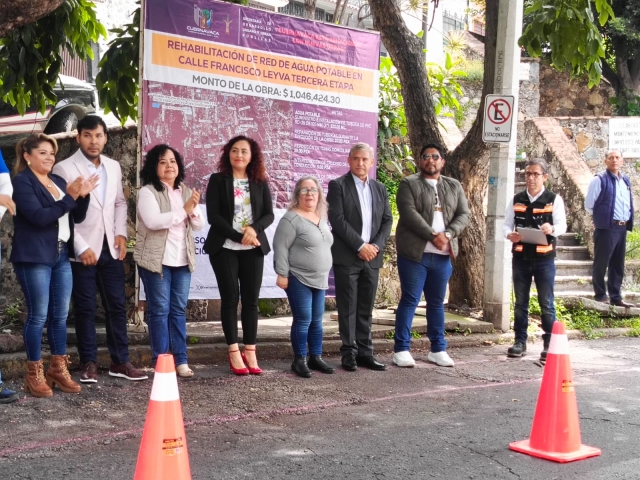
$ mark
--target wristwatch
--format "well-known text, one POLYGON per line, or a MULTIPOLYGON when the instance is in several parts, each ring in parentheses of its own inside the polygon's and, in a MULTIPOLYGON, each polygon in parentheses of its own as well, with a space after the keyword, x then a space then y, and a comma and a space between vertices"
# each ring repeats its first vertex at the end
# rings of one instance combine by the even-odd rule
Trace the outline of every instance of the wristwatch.
POLYGON ((452 236, 450 232, 444 232, 444 233, 447 238, 447 239, 451 240, 452 238, 452 236))

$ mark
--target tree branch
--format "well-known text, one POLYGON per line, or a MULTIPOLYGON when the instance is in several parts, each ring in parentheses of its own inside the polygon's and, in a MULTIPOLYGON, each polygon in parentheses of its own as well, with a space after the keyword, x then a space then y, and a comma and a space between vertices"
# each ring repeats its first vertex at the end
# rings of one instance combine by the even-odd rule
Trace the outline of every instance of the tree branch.
POLYGON ((2 5, 0 8, 0 38, 6 36, 14 29, 36 21, 54 11, 64 3, 64 0, 2 0, 2 5))
POLYGON ((391 57, 398 72, 407 120, 408 134, 414 157, 418 155, 421 147, 426 143, 435 142, 444 145, 444 141, 439 131, 437 119, 435 113, 431 89, 428 81, 422 40, 415 36, 406 26, 402 17, 398 2, 390 2, 386 0, 369 0, 374 29, 381 33, 381 38, 391 57))

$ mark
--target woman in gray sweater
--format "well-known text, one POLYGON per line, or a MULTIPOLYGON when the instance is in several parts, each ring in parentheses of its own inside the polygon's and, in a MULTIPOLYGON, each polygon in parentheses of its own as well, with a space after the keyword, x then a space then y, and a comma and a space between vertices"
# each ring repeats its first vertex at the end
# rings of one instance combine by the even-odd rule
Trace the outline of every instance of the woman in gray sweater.
POLYGON ((333 242, 333 237, 327 223, 327 205, 323 191, 317 179, 310 176, 303 176, 296 184, 288 210, 279 223, 273 240, 275 270, 278 275, 276 284, 286 291, 293 315, 293 321, 291 329, 291 340, 295 356, 291 368, 298 375, 305 378, 310 378, 312 369, 327 373, 334 373, 335 369, 322 359, 322 319, 324 311, 325 292, 328 288, 328 278, 332 263, 331 246, 333 242), (309 358, 307 361, 307 343, 309 348, 309 358))

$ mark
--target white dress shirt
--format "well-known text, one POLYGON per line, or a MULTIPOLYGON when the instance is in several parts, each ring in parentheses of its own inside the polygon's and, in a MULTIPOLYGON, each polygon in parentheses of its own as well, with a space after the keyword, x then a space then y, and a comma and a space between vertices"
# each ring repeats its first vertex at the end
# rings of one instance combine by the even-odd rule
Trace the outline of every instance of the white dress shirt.
POLYGON ((364 245, 369 243, 371 239, 372 219, 372 197, 369 178, 364 181, 352 174, 358 195, 362 213, 362 226, 361 237, 364 243, 360 247, 358 251, 360 251, 364 245))
POLYGON ((98 174, 99 178, 99 182, 93 192, 99 198, 102 205, 104 206, 106 195, 107 179, 107 175, 106 170, 101 160, 98 166, 97 166, 83 155, 83 156, 86 161, 86 166, 89 172, 90 176, 98 174))

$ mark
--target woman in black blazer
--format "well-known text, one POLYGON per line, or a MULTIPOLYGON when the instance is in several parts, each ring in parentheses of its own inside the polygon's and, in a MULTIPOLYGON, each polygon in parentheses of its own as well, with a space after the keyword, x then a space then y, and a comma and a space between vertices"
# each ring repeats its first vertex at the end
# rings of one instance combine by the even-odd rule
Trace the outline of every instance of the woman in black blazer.
POLYGON ((229 347, 229 360, 231 369, 236 375, 261 374, 256 357, 256 347, 258 312, 258 300, 262 280, 264 256, 271 251, 264 231, 274 220, 271 196, 266 177, 263 155, 257 142, 245 136, 238 136, 231 139, 224 147, 218 166, 218 173, 211 175, 205 197, 208 221, 211 226, 203 249, 209 256, 217 281, 221 297, 221 320, 226 341, 229 347), (238 345, 237 308, 240 297, 242 301, 241 317, 243 336, 244 352, 240 353, 238 345))
POLYGON ((16 206, 13 243, 10 258, 24 294, 28 313, 23 332, 28 364, 24 390, 37 397, 47 397, 53 394, 52 389, 56 384, 63 392, 76 393, 81 390, 81 386, 73 381, 68 371, 68 358, 66 354, 66 327, 72 284, 71 270, 69 258, 74 256, 73 244, 74 222, 83 222, 90 200, 89 194, 95 187, 99 177, 95 176, 85 180, 81 177, 67 184, 63 178, 51 173, 57 150, 57 144, 54 138, 38 133, 20 141, 16 147, 17 157, 13 182, 13 199, 16 206), (51 354, 51 362, 45 376, 41 354, 42 332, 48 317, 47 335, 51 354))

